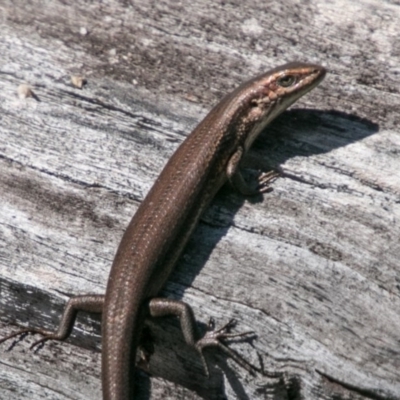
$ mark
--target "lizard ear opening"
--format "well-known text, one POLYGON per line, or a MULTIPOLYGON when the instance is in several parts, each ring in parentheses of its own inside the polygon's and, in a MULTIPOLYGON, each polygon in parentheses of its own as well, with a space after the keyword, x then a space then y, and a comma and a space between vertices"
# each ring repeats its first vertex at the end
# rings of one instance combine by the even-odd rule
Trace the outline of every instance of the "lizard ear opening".
POLYGON ((253 99, 252 101, 251 99, 250 106, 252 108, 258 107, 259 103, 256 99, 253 99))

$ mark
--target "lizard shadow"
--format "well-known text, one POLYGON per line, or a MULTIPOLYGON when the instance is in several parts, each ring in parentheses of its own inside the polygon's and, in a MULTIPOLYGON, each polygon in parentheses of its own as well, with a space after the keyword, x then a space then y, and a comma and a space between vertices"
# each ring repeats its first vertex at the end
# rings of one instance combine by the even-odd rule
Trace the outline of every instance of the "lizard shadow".
MULTIPOLYGON (((366 119, 362 119, 351 114, 341 112, 304 109, 297 109, 285 112, 264 130, 252 147, 243 163, 243 167, 249 169, 250 175, 256 175, 259 171, 278 170, 288 160, 295 157, 307 157, 325 153, 361 140, 379 131, 379 126, 366 119)), ((249 230, 249 227, 242 227, 235 220, 235 216, 245 202, 257 203, 268 200, 268 194, 247 198, 236 192, 226 184, 219 192, 201 219, 184 252, 161 294, 163 296, 181 299, 186 289, 190 287, 210 258, 214 250, 232 227, 249 230)), ((221 371, 215 368, 211 379, 197 377, 197 381, 190 389, 195 391, 203 398, 212 400, 224 396, 225 389, 221 371)), ((237 397, 245 400, 250 399, 236 373, 224 360, 222 369, 237 397)), ((213 301, 218 302, 218 292, 213 291, 212 280, 217 275, 211 261, 210 267, 204 278, 207 282, 207 293, 212 293, 213 301)), ((161 322, 161 328, 164 332, 174 325, 174 334, 181 338, 177 352, 182 351, 184 344, 182 334, 178 333, 179 322, 161 322)), ((223 296, 223 301, 245 303, 242 298, 228 297, 226 291, 223 296)), ((302 177, 283 173, 284 177, 302 182, 302 177)), ((223 321, 218 321, 217 327, 231 317, 225 315, 223 321)), ((178 377, 169 376, 168 379, 180 383, 178 377)), ((229 280, 229 276, 221 276, 218 280, 229 280)), ((193 286, 202 291, 201 282, 193 286)), ((197 319, 206 320, 204 316, 196 315, 197 319)), ((193 365, 197 358, 189 358, 193 365)), ((205 324, 200 324, 201 328, 205 328, 205 324)), ((189 363, 187 368, 194 368, 189 363)), ((197 357, 198 366, 201 362, 197 357)))

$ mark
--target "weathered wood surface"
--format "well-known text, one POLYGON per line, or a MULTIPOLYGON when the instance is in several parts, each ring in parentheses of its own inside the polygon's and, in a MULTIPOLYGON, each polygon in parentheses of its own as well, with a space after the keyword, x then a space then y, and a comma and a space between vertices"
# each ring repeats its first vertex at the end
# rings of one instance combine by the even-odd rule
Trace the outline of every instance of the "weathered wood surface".
MULTIPOLYGON (((124 228, 169 156, 210 107, 237 84, 269 68, 295 59, 320 63, 330 70, 325 82, 272 125, 255 145, 247 161, 253 170, 280 167, 286 174, 273 184, 273 191, 260 199, 246 200, 227 187, 219 194, 200 225, 163 294, 190 302, 203 325, 212 315, 219 324, 236 317, 239 330, 254 329, 258 339, 232 345, 236 350, 267 373, 250 376, 222 356, 209 355, 213 376, 209 381, 203 376, 198 356, 184 344, 176 321, 151 321, 150 326, 156 349, 150 364, 151 377, 138 371, 141 398, 318 399, 400 399, 400 172, 399 97, 400 55, 399 47, 400 3, 393 1, 217 1, 179 2, 174 0, 118 2, 7 1, 2 0, 0 42, 0 295, 1 337, 21 325, 56 327, 67 297, 90 292, 103 293, 112 259, 124 228), (19 99, 16 88, 23 82, 30 85, 38 98, 19 99), (81 90, 70 85, 70 75, 85 75, 89 83, 81 90)), ((5 399, 101 399, 100 370, 100 318, 82 315, 69 343, 49 343, 37 352, 29 351, 30 336, 7 351, 11 343, 0 345, 0 398, 5 399)))

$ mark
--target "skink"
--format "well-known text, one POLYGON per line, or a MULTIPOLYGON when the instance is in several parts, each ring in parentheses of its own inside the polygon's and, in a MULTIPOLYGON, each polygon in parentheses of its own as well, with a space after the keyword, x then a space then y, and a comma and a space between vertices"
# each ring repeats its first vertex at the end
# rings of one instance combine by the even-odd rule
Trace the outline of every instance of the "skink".
POLYGON ((228 181, 243 194, 249 195, 266 191, 268 179, 264 179, 256 189, 251 189, 241 175, 239 167, 243 157, 260 132, 278 115, 299 98, 319 84, 327 73, 322 66, 296 62, 287 64, 271 70, 243 84, 227 96, 209 113, 180 146, 170 159, 132 219, 122 238, 112 266, 105 295, 85 295, 71 298, 67 304, 57 332, 34 328, 26 328, 1 339, 0 343, 10 338, 26 332, 39 333, 45 336, 33 344, 32 347, 48 339, 65 340, 71 332, 77 311, 82 310, 102 313, 102 383, 104 400, 127 400, 133 398, 133 369, 144 319, 148 316, 176 315, 180 317, 182 330, 186 342, 197 349, 205 366, 202 350, 207 347, 216 347, 221 349, 246 369, 250 365, 223 343, 221 339, 243 335, 247 333, 232 334, 228 333, 229 324, 218 330, 208 331, 201 339, 197 334, 192 309, 181 301, 156 297, 181 254, 202 213, 222 185, 228 181))

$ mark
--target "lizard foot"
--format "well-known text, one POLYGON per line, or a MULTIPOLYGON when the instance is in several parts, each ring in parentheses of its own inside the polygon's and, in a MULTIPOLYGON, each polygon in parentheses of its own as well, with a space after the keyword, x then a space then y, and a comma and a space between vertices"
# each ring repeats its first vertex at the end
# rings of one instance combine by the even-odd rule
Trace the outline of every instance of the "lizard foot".
POLYGON ((0 344, 4 343, 6 341, 15 337, 20 336, 20 339, 12 344, 11 343, 10 349, 18 342, 26 337, 26 335, 31 334, 40 334, 44 336, 43 338, 36 341, 30 346, 30 350, 46 341, 51 339, 60 340, 54 333, 55 332, 40 329, 30 328, 25 328, 4 337, 0 339, 0 344))
POLYGON ((233 319, 219 329, 215 329, 215 324, 213 319, 209 320, 208 330, 204 336, 196 342, 195 346, 200 355, 206 376, 209 377, 209 369, 203 353, 203 350, 208 347, 216 347, 221 350, 246 370, 254 374, 258 369, 243 358, 233 350, 223 343, 221 340, 242 337, 250 335, 254 335, 254 331, 249 331, 238 333, 230 333, 231 328, 236 327, 236 320, 233 319))

